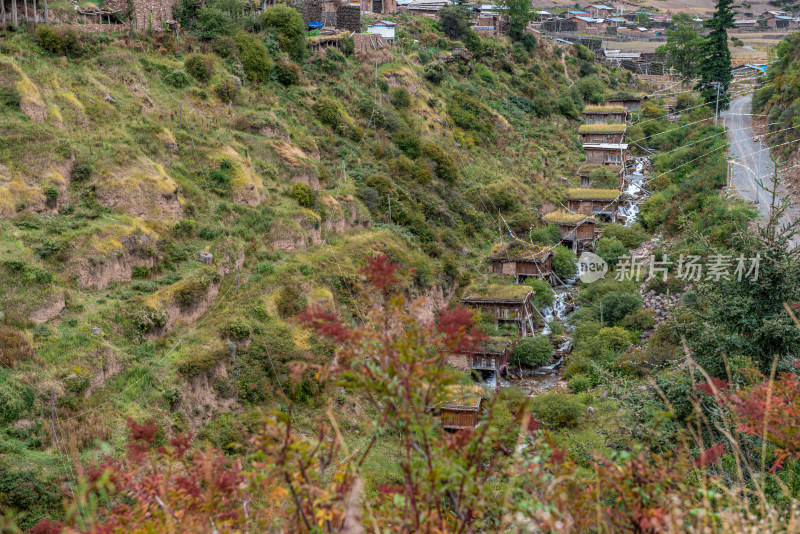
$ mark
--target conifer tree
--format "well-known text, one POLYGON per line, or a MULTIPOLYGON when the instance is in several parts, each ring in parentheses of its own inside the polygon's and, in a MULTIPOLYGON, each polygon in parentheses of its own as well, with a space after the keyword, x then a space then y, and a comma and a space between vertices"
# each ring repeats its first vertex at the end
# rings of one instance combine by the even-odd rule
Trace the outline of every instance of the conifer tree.
POLYGON ((700 79, 697 88, 701 90, 705 101, 709 103, 717 101, 717 83, 719 83, 719 103, 720 109, 726 109, 729 103, 728 87, 732 79, 731 66, 731 56, 727 42, 728 38, 727 29, 733 27, 734 16, 731 10, 732 0, 717 0, 715 15, 704 24, 710 30, 703 45, 698 72, 700 79))

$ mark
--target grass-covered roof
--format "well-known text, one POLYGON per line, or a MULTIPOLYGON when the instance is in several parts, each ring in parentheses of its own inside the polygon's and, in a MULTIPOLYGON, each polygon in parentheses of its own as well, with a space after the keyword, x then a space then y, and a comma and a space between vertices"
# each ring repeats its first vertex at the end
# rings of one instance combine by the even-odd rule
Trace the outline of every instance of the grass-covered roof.
POLYGON ((626 113, 627 109, 623 106, 619 105, 587 105, 584 109, 584 113, 626 113))
POLYGON ((521 260, 540 261, 544 260, 547 256, 553 254, 549 247, 534 246, 528 243, 518 242, 502 242, 494 245, 489 255, 489 259, 514 260, 521 260))
POLYGON ((581 133, 622 133, 626 131, 626 123, 594 123, 592 124, 584 124, 579 127, 578 132, 581 133))
POLYGON ((585 221, 596 223, 595 219, 584 214, 578 214, 563 210, 558 210, 547 214, 542 217, 544 223, 577 225, 582 222, 585 221))
POLYGON ((483 388, 477 384, 473 385, 461 385, 455 384, 446 387, 446 391, 445 395, 447 400, 441 406, 442 408, 459 409, 463 409, 478 410, 484 394, 483 388))
POLYGON ((522 302, 527 296, 533 292, 530 286, 520 285, 483 284, 479 283, 468 286, 463 299, 465 301, 511 301, 522 302))
POLYGON ((616 200, 620 195, 620 191, 615 189, 599 189, 577 188, 570 188, 567 195, 568 199, 580 199, 603 200, 616 200))

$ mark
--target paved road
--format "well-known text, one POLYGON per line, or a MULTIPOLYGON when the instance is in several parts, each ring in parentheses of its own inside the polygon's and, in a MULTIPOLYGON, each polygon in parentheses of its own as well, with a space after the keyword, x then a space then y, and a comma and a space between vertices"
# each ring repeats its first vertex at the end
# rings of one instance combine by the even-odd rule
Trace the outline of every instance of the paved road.
POLYGON ((742 197, 749 201, 754 201, 761 215, 766 218, 769 214, 771 193, 765 189, 771 189, 774 166, 764 143, 760 143, 753 140, 756 134, 752 128, 751 105, 752 95, 745 95, 737 98, 731 102, 729 110, 723 114, 726 120, 730 145, 730 157, 739 164, 733 165, 732 184, 742 197))

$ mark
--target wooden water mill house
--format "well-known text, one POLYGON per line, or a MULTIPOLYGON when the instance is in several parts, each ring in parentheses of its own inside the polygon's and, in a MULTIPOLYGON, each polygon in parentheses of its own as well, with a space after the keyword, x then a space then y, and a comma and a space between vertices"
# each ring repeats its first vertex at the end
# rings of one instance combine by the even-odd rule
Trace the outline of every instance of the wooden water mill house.
POLYGON ((470 286, 461 302, 468 307, 476 309, 493 320, 498 327, 513 325, 519 330, 520 335, 526 336, 534 334, 533 307, 530 300, 534 293, 530 287, 519 285, 482 284, 470 286))
POLYGON ((619 203, 620 191, 615 189, 596 189, 570 188, 567 193, 568 209, 572 212, 586 216, 591 216, 607 222, 616 222, 618 213, 619 203))
POLYGON ((624 106, 618 105, 611 106, 609 105, 589 105, 584 108, 583 113, 585 124, 614 122, 617 123, 624 123, 626 120, 627 110, 624 106))
POLYGON ((574 213, 564 210, 559 210, 546 214, 542 219, 547 224, 553 224, 558 226, 560 231, 560 239, 563 245, 571 249, 575 252, 593 247, 595 238, 595 226, 597 223, 596 219, 586 215, 578 213, 574 213))
POLYGON ((550 280, 552 276, 551 259, 555 254, 550 247, 536 247, 527 243, 517 242, 503 242, 495 245, 492 249, 488 258, 492 265, 492 273, 515 277, 515 283, 521 283, 526 277, 536 277, 550 280))
POLYGON ((508 338, 494 337, 490 337, 475 347, 470 349, 465 349, 456 353, 449 353, 446 358, 447 363, 460 370, 465 371, 475 370, 482 371, 493 371, 499 374, 505 369, 512 346, 512 342, 508 338))
POLYGON ((483 390, 479 385, 454 385, 447 387, 446 400, 437 407, 442 427, 447 430, 454 430, 473 429, 478 426, 482 410, 483 390))
POLYGON ((627 128, 625 123, 593 123, 591 124, 583 124, 578 129, 579 139, 582 144, 623 143, 625 134, 627 128))
POLYGON ((580 188, 591 188, 591 183, 590 176, 592 172, 598 169, 604 169, 619 176, 619 183, 621 188, 623 181, 623 173, 622 175, 623 168, 621 165, 596 163, 584 163, 578 167, 577 173, 581 180, 580 188))

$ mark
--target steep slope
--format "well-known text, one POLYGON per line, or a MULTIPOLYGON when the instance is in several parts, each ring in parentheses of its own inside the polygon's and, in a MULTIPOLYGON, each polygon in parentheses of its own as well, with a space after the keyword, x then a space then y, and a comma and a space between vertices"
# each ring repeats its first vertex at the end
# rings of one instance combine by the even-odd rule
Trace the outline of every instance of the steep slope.
MULTIPOLYGON (((366 312, 357 298, 358 273, 369 257, 380 253, 415 269, 412 293, 428 298, 427 311, 447 306, 458 290, 483 270, 482 263, 497 234, 499 212, 509 226, 501 231, 526 236, 576 182, 574 170, 582 160, 573 118, 585 100, 601 101, 604 88, 625 89, 631 75, 590 65, 584 51, 528 41, 528 46, 486 40, 475 54, 449 53, 461 45, 443 38, 429 21, 408 18, 404 30, 417 40, 410 50, 349 57, 333 49, 312 56, 299 68, 275 47, 270 54, 289 73, 260 83, 240 82, 245 51, 225 35, 203 43, 190 37, 177 44, 167 36, 143 37, 131 47, 103 36, 80 36, 80 47, 68 59, 41 49, 42 37, 22 32, 0 43, 0 137, 9 141, 0 144, 0 257, 3 339, 22 349, 3 351, 0 375, 0 421, 8 426, 3 459, 21 477, 34 472, 41 480, 64 480, 63 461, 43 413, 53 414, 60 451, 84 463, 101 457, 105 442, 120 451, 125 417, 154 418, 173 432, 193 430, 210 443, 223 447, 263 407, 285 410, 289 399, 310 413, 325 404, 329 390, 317 380, 314 365, 329 361, 333 350, 292 320, 307 305, 321 304, 355 318, 366 312)), ((342 410, 357 409, 357 400, 347 399, 342 410)))

